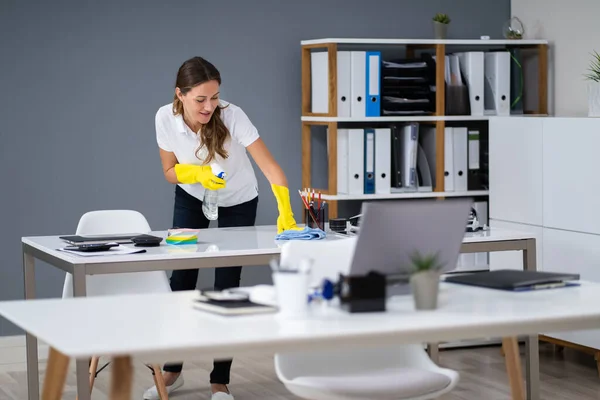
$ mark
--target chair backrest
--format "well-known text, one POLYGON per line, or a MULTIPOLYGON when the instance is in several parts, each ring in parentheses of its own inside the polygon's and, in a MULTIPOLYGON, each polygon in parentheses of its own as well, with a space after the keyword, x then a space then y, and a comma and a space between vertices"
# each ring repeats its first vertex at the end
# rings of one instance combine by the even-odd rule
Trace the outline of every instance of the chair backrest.
MULTIPOLYGON (((167 275, 164 271, 153 271, 149 272, 124 273, 86 276, 86 296, 92 296, 143 293, 162 293, 171 291, 167 275)), ((147 233, 151 231, 148 221, 140 212, 132 210, 99 210, 87 212, 81 217, 77 227, 76 234, 81 235, 97 235, 110 234, 147 233)), ((73 297, 72 282, 72 275, 68 272, 64 282, 62 298, 73 297)))
POLYGON ((76 235, 91 235, 114 234, 141 233, 147 233, 151 231, 149 224, 144 216, 140 212, 132 210, 99 210, 85 213, 80 219, 76 231, 76 235))
POLYGON ((320 285, 325 278, 336 282, 340 273, 348 274, 350 267, 356 242, 356 237, 351 237, 338 240, 315 241, 311 240, 303 241, 290 241, 285 243, 281 249, 280 262, 282 266, 295 267, 299 261, 305 258, 310 258, 313 262, 310 279, 310 286, 314 287, 320 285))

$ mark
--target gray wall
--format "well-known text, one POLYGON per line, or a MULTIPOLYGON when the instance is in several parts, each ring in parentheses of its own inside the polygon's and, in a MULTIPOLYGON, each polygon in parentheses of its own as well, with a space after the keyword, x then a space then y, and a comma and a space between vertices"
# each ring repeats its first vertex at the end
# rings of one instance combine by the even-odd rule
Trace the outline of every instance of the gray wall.
MULTIPOLYGON (((431 17, 437 11, 451 14, 450 38, 477 38, 484 33, 499 39, 503 22, 510 17, 510 0, 372 0, 318 0, 150 1, 31 1, 1 0, 0 5, 0 177, 3 185, 0 199, 0 300, 23 298, 20 237, 72 233, 82 213, 96 209, 132 208, 146 215, 153 229, 167 229, 172 221, 173 187, 163 179, 155 138, 154 117, 157 108, 171 101, 176 70, 187 57, 202 55, 218 66, 223 76, 222 97, 243 107, 284 169, 293 191, 301 186, 300 87, 300 40, 327 37, 383 37, 426 38, 432 36, 431 17)), ((38 297, 60 297, 64 274, 37 261, 38 297)), ((257 224, 274 224, 277 218, 276 204, 266 180, 257 169, 261 194, 257 224)), ((244 269, 243 284, 269 280, 267 268, 244 269)), ((325 140, 314 144, 318 164, 325 166, 325 140)), ((5 321, 0 321, 0 335, 14 334, 19 331, 5 321)), ((212 282, 213 271, 205 271, 199 276, 204 284, 212 282)), ((299 220, 301 207, 298 196, 292 196, 292 204, 299 220)))

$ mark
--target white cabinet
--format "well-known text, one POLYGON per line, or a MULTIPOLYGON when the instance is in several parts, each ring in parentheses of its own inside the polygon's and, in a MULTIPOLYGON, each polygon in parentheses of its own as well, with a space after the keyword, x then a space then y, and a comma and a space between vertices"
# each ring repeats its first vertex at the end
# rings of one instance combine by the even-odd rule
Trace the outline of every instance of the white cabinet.
POLYGON ((524 117, 512 117, 508 118, 491 118, 489 124, 489 180, 490 184, 489 197, 492 208, 490 208, 490 218, 494 219, 541 226, 542 222, 542 118, 524 117))
MULTIPOLYGON (((579 273, 582 279, 596 282, 600 282, 600 235, 567 231, 549 228, 543 228, 543 237, 544 247, 543 252, 544 262, 544 270, 552 272, 561 272, 570 271, 579 273)), ((545 335, 593 348, 600 349, 600 330, 588 330, 584 331, 571 331, 552 333, 545 333, 545 335)))
POLYGON ((600 121, 592 118, 549 118, 544 122, 543 135, 543 216, 544 226, 582 232, 600 234, 600 183, 597 178, 600 170, 600 121))
MULTIPOLYGON (((597 179, 597 173, 600 169, 600 119, 591 118, 513 117, 498 117, 490 120, 489 156, 490 162, 490 225, 511 229, 523 229, 536 233, 538 270, 558 272, 572 272, 580 274, 581 279, 600 282, 600 185, 597 179)), ((545 335, 600 350, 600 330, 551 333, 545 335)), ((522 268, 522 255, 491 253, 489 269, 511 268, 515 269, 522 268)))

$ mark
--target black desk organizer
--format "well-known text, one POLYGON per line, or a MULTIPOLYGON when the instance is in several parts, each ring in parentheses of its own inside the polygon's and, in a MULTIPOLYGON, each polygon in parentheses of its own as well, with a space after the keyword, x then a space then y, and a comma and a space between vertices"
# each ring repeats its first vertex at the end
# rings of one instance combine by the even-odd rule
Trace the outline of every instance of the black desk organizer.
POLYGON ((383 61, 381 67, 381 116, 406 115, 430 115, 435 113, 435 62, 430 54, 424 54, 419 58, 393 59, 383 61))
POLYGON ((374 272, 370 272, 369 274, 361 276, 345 276, 341 274, 337 285, 336 292, 340 299, 341 308, 351 313, 366 312, 377 312, 386 310, 386 277, 380 273, 374 272))
MULTIPOLYGON (((419 58, 391 59, 382 61, 381 68, 381 116, 404 115, 408 116, 415 115, 434 115, 436 111, 436 63, 431 54, 425 53, 419 58)), ((461 74, 461 85, 452 85, 444 84, 445 92, 445 115, 470 115, 470 103, 468 87, 461 74)))

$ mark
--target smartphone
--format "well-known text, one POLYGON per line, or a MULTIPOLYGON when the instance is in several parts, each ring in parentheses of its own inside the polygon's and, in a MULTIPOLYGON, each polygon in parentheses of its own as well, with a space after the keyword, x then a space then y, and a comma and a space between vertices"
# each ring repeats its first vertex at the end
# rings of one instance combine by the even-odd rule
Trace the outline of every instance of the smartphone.
POLYGON ((71 250, 87 252, 102 251, 106 251, 113 247, 119 246, 119 243, 95 243, 93 244, 84 244, 71 246, 67 246, 63 249, 67 250, 71 250))

